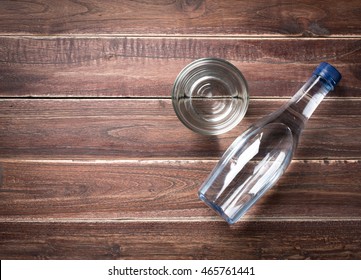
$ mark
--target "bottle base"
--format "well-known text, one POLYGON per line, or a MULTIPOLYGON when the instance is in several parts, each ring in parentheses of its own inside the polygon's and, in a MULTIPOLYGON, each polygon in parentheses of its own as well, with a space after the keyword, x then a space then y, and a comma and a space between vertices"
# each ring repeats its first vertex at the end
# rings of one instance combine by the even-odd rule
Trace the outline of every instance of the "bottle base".
POLYGON ((228 216, 223 210, 222 208, 210 201, 203 195, 205 194, 199 193, 198 194, 198 195, 200 199, 201 200, 212 209, 220 216, 230 225, 233 225, 236 221, 237 223, 238 219, 233 219, 228 216))

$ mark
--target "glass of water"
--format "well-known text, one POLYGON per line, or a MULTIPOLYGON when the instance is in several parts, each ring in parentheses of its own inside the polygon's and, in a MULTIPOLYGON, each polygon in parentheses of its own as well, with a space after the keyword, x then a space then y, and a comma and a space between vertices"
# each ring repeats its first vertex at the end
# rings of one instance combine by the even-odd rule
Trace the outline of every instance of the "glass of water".
POLYGON ((184 68, 177 77, 174 84, 172 92, 172 101, 174 109, 178 117, 186 127, 198 133, 206 135, 216 135, 224 133, 235 127, 242 119, 247 111, 249 100, 247 83, 241 72, 232 64, 224 60, 216 58, 202 58, 191 63, 184 68))

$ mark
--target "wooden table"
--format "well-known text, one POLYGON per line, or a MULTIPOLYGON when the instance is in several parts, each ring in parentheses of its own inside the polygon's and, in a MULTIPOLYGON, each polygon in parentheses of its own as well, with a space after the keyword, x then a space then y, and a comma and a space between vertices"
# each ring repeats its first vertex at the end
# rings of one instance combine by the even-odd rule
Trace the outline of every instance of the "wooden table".
POLYGON ((361 4, 360 0, 290 1, 283 0, 231 1, 49 1, 0 1, 0 259, 361 259, 361 4), (286 174, 238 224, 229 226, 197 198, 197 190, 224 151, 237 136, 256 120, 278 108, 294 94, 321 61, 327 61, 336 66, 344 76, 341 83, 322 103, 309 121, 294 159, 286 174), (251 99, 247 115, 238 127, 219 137, 200 136, 185 128, 173 112, 170 96, 172 85, 179 71, 187 64, 200 57, 218 57, 228 60, 240 69, 248 81, 251 99))

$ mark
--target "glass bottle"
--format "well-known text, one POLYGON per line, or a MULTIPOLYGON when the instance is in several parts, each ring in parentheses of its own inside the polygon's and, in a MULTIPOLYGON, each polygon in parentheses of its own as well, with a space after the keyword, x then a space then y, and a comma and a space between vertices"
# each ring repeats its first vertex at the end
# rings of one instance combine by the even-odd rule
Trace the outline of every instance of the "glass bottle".
POLYGON ((299 141, 300 135, 307 121, 323 99, 341 79, 341 74, 330 64, 322 62, 315 70, 310 78, 292 98, 289 102, 273 113, 263 118, 250 127, 232 143, 201 187, 198 193, 200 199, 213 209, 230 224, 237 222, 260 197, 276 183, 289 165, 299 141))

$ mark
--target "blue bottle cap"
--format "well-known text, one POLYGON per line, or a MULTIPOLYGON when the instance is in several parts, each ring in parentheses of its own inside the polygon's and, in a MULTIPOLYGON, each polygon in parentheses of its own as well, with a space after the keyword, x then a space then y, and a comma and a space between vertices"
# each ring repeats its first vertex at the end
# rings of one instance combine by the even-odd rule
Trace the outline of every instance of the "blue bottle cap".
POLYGON ((319 64, 319 66, 314 70, 313 74, 316 75, 318 75, 325 79, 327 81, 333 86, 337 85, 337 84, 341 79, 342 77, 339 71, 334 67, 330 64, 326 62, 323 62, 319 64))

